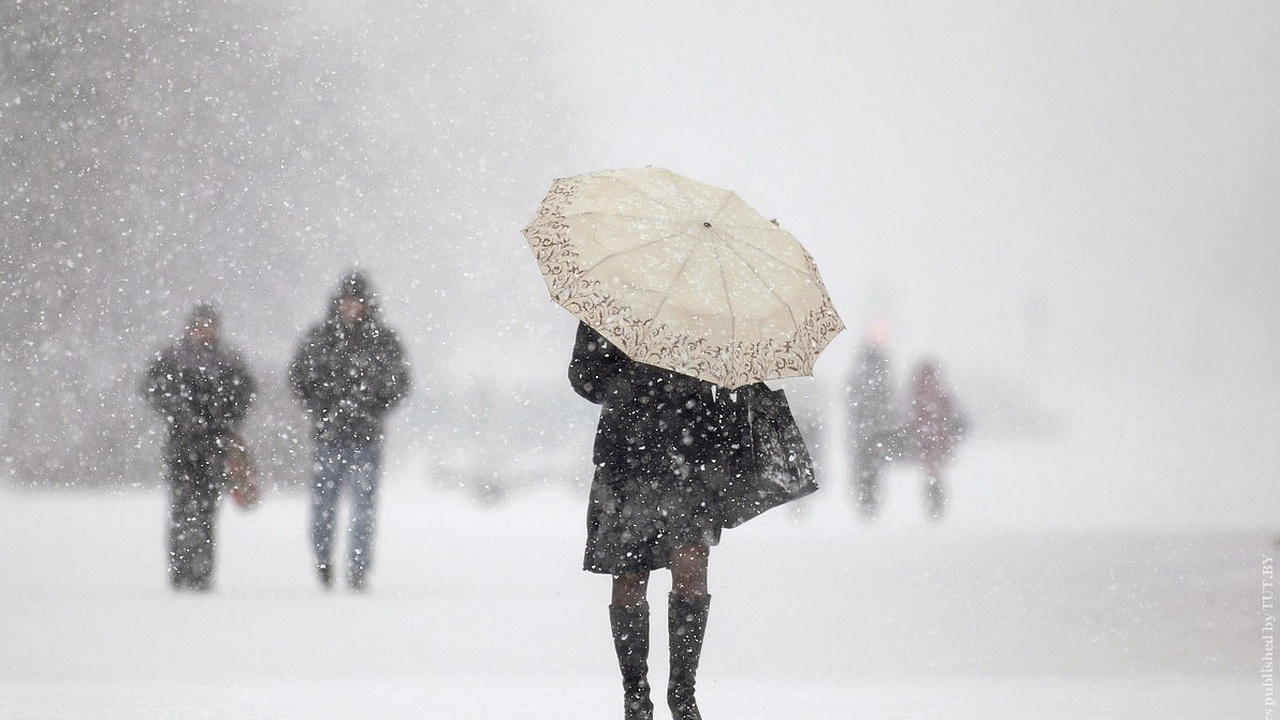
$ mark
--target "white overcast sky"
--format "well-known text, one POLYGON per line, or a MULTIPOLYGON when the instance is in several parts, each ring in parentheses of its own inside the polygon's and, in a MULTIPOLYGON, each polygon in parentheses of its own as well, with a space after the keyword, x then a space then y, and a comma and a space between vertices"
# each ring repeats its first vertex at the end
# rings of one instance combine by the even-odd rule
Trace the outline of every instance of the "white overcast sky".
POLYGON ((891 321, 900 366, 925 352, 941 355, 961 373, 989 372, 1094 398, 1093 411, 1153 417, 1163 437, 1134 436, 1149 453, 1164 444, 1198 443, 1201 465, 1178 478, 1192 484, 1221 469, 1242 507, 1280 479, 1280 457, 1272 449, 1280 402, 1280 202, 1280 5, 1264 0, 1231 3, 1134 1, 1053 3, 913 1, 888 3, 722 1, 622 3, 580 1, 547 3, 555 79, 581 132, 558 175, 653 163, 736 191, 768 217, 776 217, 812 251, 850 329, 819 364, 819 374, 840 375, 856 340, 875 317, 891 321))

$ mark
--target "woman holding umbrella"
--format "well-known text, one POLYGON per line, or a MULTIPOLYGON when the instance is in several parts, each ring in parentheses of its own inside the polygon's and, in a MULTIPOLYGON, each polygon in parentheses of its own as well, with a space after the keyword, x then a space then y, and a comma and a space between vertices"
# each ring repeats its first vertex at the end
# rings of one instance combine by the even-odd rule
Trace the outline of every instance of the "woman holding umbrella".
POLYGON ((602 407, 593 449, 595 468, 589 503, 584 570, 612 575, 610 621, 624 688, 626 720, 651 720, 653 713, 648 677, 649 626, 648 581, 653 570, 669 569, 673 575, 668 607, 670 670, 667 699, 675 720, 702 720, 693 692, 711 603, 707 583, 709 550, 719 541, 721 530, 813 490, 811 466, 798 471, 794 457, 807 455, 796 430, 787 441, 774 433, 769 452, 750 452, 753 470, 744 473, 741 450, 751 416, 751 447, 766 447, 754 434, 771 408, 790 412, 760 384, 766 380, 810 374, 817 355, 843 327, 809 256, 791 235, 750 208, 735 195, 655 167, 588 174, 556 181, 525 232, 553 298, 580 319, 568 377, 577 394, 602 407), (777 450, 780 443, 800 449, 791 455, 777 450))
POLYGON ((667 700, 675 717, 681 720, 701 718, 693 694, 710 602, 707 586, 709 548, 721 537, 712 474, 727 471, 727 417, 713 384, 633 361, 588 326, 580 322, 568 375, 576 393, 603 407, 592 452, 596 468, 590 495, 584 570, 613 575, 610 622, 623 678, 627 720, 653 717, 648 681, 649 606, 645 595, 651 571, 670 568, 673 587, 668 599, 668 626, 670 641, 670 672, 667 700))

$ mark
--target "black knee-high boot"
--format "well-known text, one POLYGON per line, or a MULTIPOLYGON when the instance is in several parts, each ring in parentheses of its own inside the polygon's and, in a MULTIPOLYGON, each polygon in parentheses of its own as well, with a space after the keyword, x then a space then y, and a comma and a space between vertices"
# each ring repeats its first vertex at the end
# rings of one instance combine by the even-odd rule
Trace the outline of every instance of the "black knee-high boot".
POLYGON ((675 720, 701 720, 694 693, 696 676, 705 632, 710 600, 709 595, 684 598, 671 594, 669 598, 669 613, 670 673, 667 696, 669 706, 675 720))
POLYGON ((650 628, 649 607, 647 601, 634 605, 609 605, 610 621, 614 643, 623 680, 625 720, 653 720, 653 705, 650 698, 650 686, 647 678, 650 628))

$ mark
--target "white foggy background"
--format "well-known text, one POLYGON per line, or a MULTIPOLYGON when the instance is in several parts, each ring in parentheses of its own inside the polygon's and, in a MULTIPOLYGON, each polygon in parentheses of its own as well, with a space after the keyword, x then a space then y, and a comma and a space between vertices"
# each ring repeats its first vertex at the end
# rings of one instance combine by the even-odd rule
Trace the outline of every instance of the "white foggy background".
POLYGON ((589 168, 658 164, 734 189, 801 239, 816 258, 848 328, 817 365, 824 388, 841 384, 857 342, 876 319, 891 325, 889 349, 901 382, 921 354, 942 359, 974 423, 975 441, 999 439, 1008 452, 985 456, 986 468, 959 455, 954 473, 956 513, 994 522, 1227 525, 1275 525, 1280 453, 1274 439, 1280 407, 1280 292, 1272 276, 1280 267, 1280 143, 1280 85, 1280 11, 1268 3, 1058 3, 1033 7, 1012 2, 804 3, 652 3, 640 8, 582 1, 559 13, 571 41, 555 44, 570 87, 570 108, 586 120, 573 162, 589 168), (985 501, 987 512, 961 506, 985 501))
MULTIPOLYGON (((1276 131, 1280 131, 1280 91, 1270 79, 1280 63, 1280 13, 1262 2, 1215 9, 1199 3, 1070 4, 1033 9, 1010 3, 802 4, 784 7, 765 2, 631 5, 582 2, 539 5, 539 70, 530 77, 547 96, 559 146, 528 149, 545 172, 512 183, 511 203, 490 206, 485 192, 464 200, 464 209, 485 214, 496 236, 475 238, 476 274, 497 274, 501 295, 483 294, 462 315, 500 318, 500 327, 452 330, 433 370, 475 392, 462 402, 504 405, 509 391, 536 403, 562 391, 572 320, 549 302, 518 234, 552 177, 653 163, 731 189, 793 232, 814 254, 848 328, 819 361, 816 382, 788 385, 828 421, 820 445, 832 501, 843 488, 839 399, 856 346, 873 322, 890 326, 889 348, 900 383, 925 354, 944 360, 975 431, 953 470, 955 521, 997 525, 1271 527, 1277 523, 1274 484, 1280 477, 1280 365, 1280 293, 1271 277, 1280 265, 1276 131)), ((422 288, 396 294, 403 317, 424 313, 422 288)), ((587 407, 571 437, 587 445, 592 417, 587 407)), ((893 481, 888 502, 916 492, 907 478, 893 481)), ((510 435, 522 435, 527 414, 516 416, 510 435)), ((478 418, 484 434, 504 420, 478 418)))
MULTIPOLYGON (((448 483, 513 488, 580 475, 594 417, 563 382, 573 321, 550 303, 520 232, 553 177, 653 163, 731 189, 794 233, 814 255, 849 329, 821 357, 815 381, 788 384, 805 413, 824 421, 816 438, 833 499, 844 484, 840 396, 856 346, 873 322, 887 325, 899 383, 925 354, 942 360, 974 427, 953 468, 955 522, 1266 527, 1278 521, 1271 487, 1280 474, 1280 396, 1277 226, 1280 12, 1267 3, 1072 3, 1033 9, 1010 3, 656 3, 441 3, 325 1, 285 5, 120 3, 116 13, 90 13, 88 4, 20 4, 7 12, 54 19, 56 72, 19 81, 1 119, 20 124, 61 82, 65 141, 23 146, 35 161, 12 169, 6 208, 31 207, 48 190, 51 217, 79 218, 29 240, 30 218, 6 212, 6 287, 44 299, 7 305, 7 327, 24 326, 5 356, 6 465, 38 448, 34 472, 12 471, 39 484, 145 485, 137 462, 157 476, 158 427, 136 395, 136 373, 200 298, 222 303, 229 338, 248 353, 265 390, 254 420, 266 462, 286 488, 299 480, 300 414, 283 389, 283 367, 302 328, 319 318, 337 274, 355 263, 370 269, 390 323, 408 338, 417 391, 391 425, 391 457, 448 483), (40 153, 62 161, 88 158, 95 198, 78 193, 40 153), (512 444, 512 456, 475 460, 496 434, 512 444), (70 432, 101 438, 91 452, 65 440, 70 432), (100 86, 135 65, 131 84, 100 86), (119 97, 111 119, 92 102, 119 97), (46 298, 83 297, 69 309, 46 298), (26 264, 18 250, 48 256, 26 264), (81 247, 54 248, 70 235, 81 247)), ((49 132, 38 111, 9 141, 49 132)), ((11 24, 8 49, 20 48, 32 29, 11 24)))
POLYGON ((29 0, 0 7, 0 519, 0 615, 0 717, 130 717, 562 717, 565 703, 604 716, 618 705, 604 613, 608 582, 577 570, 595 408, 575 397, 564 378, 575 322, 551 303, 520 232, 554 177, 651 163, 733 190, 811 250, 848 328, 819 359, 816 379, 785 382, 818 454, 823 492, 727 534, 712 569, 717 603, 698 694, 726 717, 1019 717, 1232 718, 1259 708, 1259 564, 1279 523, 1274 486, 1279 476, 1279 249, 1280 9, 1268 2, 971 3, 555 2, 29 0), (320 316, 339 273, 365 265, 414 363, 415 392, 391 420, 377 571, 369 597, 329 596, 316 589, 304 536, 306 497, 299 489, 310 447, 283 371, 298 336, 320 316), (251 435, 271 491, 256 512, 222 508, 216 594, 175 599, 164 585, 160 426, 136 393, 140 370, 202 298, 220 302, 229 339, 246 353, 262 387, 251 435), (924 354, 941 358, 974 430, 953 463, 948 518, 927 529, 912 468, 892 469, 881 523, 860 523, 848 496, 840 399, 857 343, 874 322, 890 327, 889 351, 900 383, 924 354))

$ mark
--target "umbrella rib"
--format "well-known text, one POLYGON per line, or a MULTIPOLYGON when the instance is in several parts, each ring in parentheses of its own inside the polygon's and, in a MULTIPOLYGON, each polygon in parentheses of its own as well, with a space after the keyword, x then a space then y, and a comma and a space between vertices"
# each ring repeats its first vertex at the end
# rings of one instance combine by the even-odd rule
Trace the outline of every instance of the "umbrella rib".
MULTIPOLYGON (((746 258, 728 243, 722 241, 722 245, 729 251, 739 258, 741 262, 761 283, 766 289, 786 307, 793 323, 798 327, 800 322, 797 319, 795 310, 788 301, 776 292, 763 277, 761 277, 754 267, 748 262, 746 258)), ((781 264, 789 268, 790 266, 778 261, 781 264)), ((735 336, 736 334, 736 319, 735 321, 735 336)))
POLYGON ((712 216, 712 217, 717 218, 723 213, 730 201, 736 197, 735 193, 728 191, 726 194, 721 204, 712 216))
MULTIPOLYGON (((734 236, 733 239, 759 252, 780 265, 801 274, 808 274, 808 268, 798 268, 773 254, 766 248, 752 243, 740 237, 734 236)), ((762 228, 757 228, 737 225, 739 226, 724 226, 728 228, 738 228, 742 230, 760 232, 768 229, 762 228)))
MULTIPOLYGON (((729 308, 729 315, 732 322, 731 343, 736 342, 738 338, 737 333, 738 324, 736 314, 733 310, 732 298, 728 284, 723 260, 719 251, 717 251, 717 262, 720 267, 720 276, 723 290, 725 294, 726 304, 729 308)), ((726 243, 721 238, 721 246, 728 248, 726 243)), ((713 230, 716 234, 719 237, 718 231, 713 230)))
POLYGON ((677 183, 673 183, 672 186, 685 200, 690 208, 694 208, 698 205, 697 201, 686 192, 683 186, 677 183))
MULTIPOLYGON (((808 275, 808 268, 797 268, 776 256, 767 249, 749 242, 734 235, 727 235, 723 236, 717 233, 723 244, 729 244, 725 237, 731 237, 735 242, 739 242, 761 253, 776 263, 801 275, 808 275)), ((721 225, 717 223, 717 228, 734 229, 747 232, 760 232, 771 229, 738 224, 731 224, 721 225)), ((724 211, 727 206, 737 195, 728 191, 721 205, 715 213, 715 217, 719 217, 724 211)), ((751 267, 744 258, 743 263, 751 267)), ((792 315, 794 322, 794 313, 792 315)))
POLYGON ((679 281, 688 266, 693 253, 686 256, 675 276, 670 284, 663 292, 663 298, 653 313, 652 316, 656 321, 663 308, 671 296, 671 291, 679 281))
POLYGON ((612 212, 601 210, 582 210, 578 211, 572 211, 564 213, 564 218, 573 217, 580 217, 592 215, 598 215, 636 220, 651 220, 652 218, 641 215, 630 215, 617 212, 612 212))
POLYGON ((620 257, 629 253, 647 248, 653 245, 664 242, 683 234, 684 231, 679 231, 668 235, 664 236, 642 244, 619 250, 608 255, 587 268, 583 268, 584 273, 592 271, 608 260, 620 257))
MULTIPOLYGON (((673 207, 644 189, 632 183, 625 179, 615 176, 611 176, 610 179, 623 185, 638 193, 661 207, 675 210, 679 209, 673 207)), ((686 200, 690 199, 685 195, 686 200)), ((683 196, 683 191, 680 191, 683 196)))

